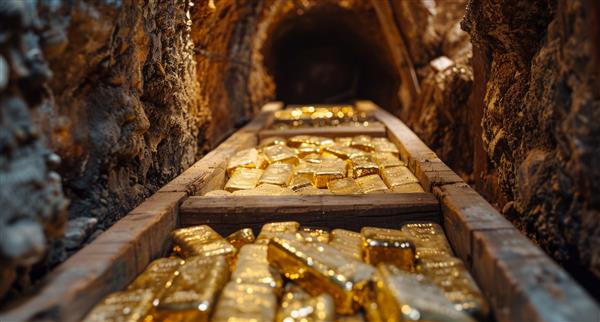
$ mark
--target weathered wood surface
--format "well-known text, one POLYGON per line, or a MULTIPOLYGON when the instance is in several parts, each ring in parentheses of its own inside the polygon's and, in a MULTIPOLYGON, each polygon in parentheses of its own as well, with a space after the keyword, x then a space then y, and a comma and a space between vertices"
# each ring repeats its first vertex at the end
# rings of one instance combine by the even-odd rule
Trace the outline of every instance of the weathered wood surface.
POLYGON ((277 136, 286 138, 298 135, 312 135, 330 137, 339 137, 360 135, 364 134, 374 137, 386 137, 386 131, 385 126, 374 124, 367 127, 347 126, 340 126, 323 128, 319 127, 294 128, 282 130, 272 129, 263 130, 259 132, 259 139, 263 139, 269 137, 277 136))
POLYGON ((434 221, 439 222, 439 204, 433 195, 428 193, 407 193, 402 194, 340 195, 266 196, 191 197, 182 204, 180 218, 181 225, 186 226, 202 224, 208 224, 222 233, 229 233, 241 227, 251 227, 258 230, 264 223, 275 221, 284 221, 293 220, 307 226, 313 226, 359 230, 362 226, 398 227, 404 223, 418 221, 434 221))
POLYGON ((90 244, 75 254, 49 274, 34 291, 34 296, 14 305, 0 314, 0 321, 78 321, 99 301, 108 293, 119 290, 132 281, 146 266, 152 259, 164 255, 169 241, 168 235, 177 225, 178 205, 187 195, 182 192, 163 192, 155 194, 133 210, 90 244))

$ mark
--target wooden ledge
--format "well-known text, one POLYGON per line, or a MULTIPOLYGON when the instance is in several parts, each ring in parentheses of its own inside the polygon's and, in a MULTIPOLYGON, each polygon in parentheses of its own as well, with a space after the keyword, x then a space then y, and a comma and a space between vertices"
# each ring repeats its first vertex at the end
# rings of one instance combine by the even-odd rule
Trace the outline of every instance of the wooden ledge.
POLYGON ((406 193, 400 194, 341 195, 245 196, 209 197, 190 197, 182 204, 181 209, 180 221, 182 226, 209 224, 221 233, 227 234, 242 227, 251 227, 258 230, 266 222, 292 220, 297 221, 306 226, 315 226, 359 230, 362 226, 398 227, 404 223, 418 221, 433 221, 440 222, 439 211, 439 204, 433 195, 429 193, 406 193))
POLYGON ((374 137, 386 137, 386 130, 385 126, 378 124, 374 124, 367 127, 359 126, 347 126, 325 127, 292 128, 283 130, 273 129, 266 129, 259 132, 259 139, 263 139, 269 137, 277 136, 286 138, 298 135, 312 135, 330 137, 338 137, 362 135, 368 135, 374 137))

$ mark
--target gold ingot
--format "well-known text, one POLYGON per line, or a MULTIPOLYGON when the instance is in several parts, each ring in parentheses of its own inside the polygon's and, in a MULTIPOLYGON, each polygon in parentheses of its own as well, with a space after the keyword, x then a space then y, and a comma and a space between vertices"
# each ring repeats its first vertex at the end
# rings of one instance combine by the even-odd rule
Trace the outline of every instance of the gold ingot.
POLYGON ((206 257, 220 255, 226 256, 230 263, 235 259, 236 248, 232 245, 220 235, 207 225, 201 225, 192 227, 182 228, 175 230, 171 233, 173 241, 180 251, 180 255, 186 258, 194 256, 202 256, 206 257))
POLYGON ((397 193, 420 193, 425 191, 419 183, 408 183, 402 185, 396 186, 391 189, 392 192, 397 193))
POLYGON ((286 163, 294 165, 298 163, 298 159, 294 150, 286 146, 278 145, 273 145, 263 149, 263 153, 265 156, 269 164, 278 163, 276 162, 286 163))
POLYGON ((283 234, 290 233, 295 234, 298 230, 300 226, 299 222, 291 221, 286 222, 278 222, 268 223, 262 226, 261 230, 256 240, 256 243, 261 244, 268 244, 271 238, 283 234))
POLYGON ((306 178, 312 181, 314 178, 315 174, 319 168, 320 167, 318 164, 306 162, 304 161, 300 161, 300 162, 294 169, 294 175, 297 176, 301 176, 306 178))
POLYGON ((482 321, 488 314, 488 305, 480 290, 461 260, 446 254, 438 257, 426 257, 422 258, 417 266, 417 272, 427 277, 442 289, 449 300, 454 304, 456 308, 482 321))
POLYGON ((173 286, 165 292, 156 308, 157 319, 161 321, 196 322, 197 321, 203 322, 209 320, 210 315, 214 308, 220 291, 228 281, 230 276, 228 264, 223 256, 213 256, 211 257, 192 257, 186 260, 185 264, 178 269, 179 274, 173 282, 173 286))
POLYGON ((307 143, 315 145, 321 148, 326 147, 324 146, 329 146, 334 144, 334 140, 330 138, 318 136, 310 136, 308 139, 307 143))
POLYGON ((254 148, 250 148, 239 151, 233 156, 229 160, 227 166, 227 173, 230 177, 237 168, 263 168, 266 166, 266 162, 264 162, 264 159, 260 159, 258 151, 254 148))
POLYGON ((259 184, 256 188, 247 190, 242 190, 234 191, 231 195, 238 196, 275 196, 290 195, 295 193, 291 189, 279 186, 279 185, 270 184, 262 183, 264 184, 259 184))
POLYGON ((320 153, 320 147, 316 145, 308 143, 302 143, 297 149, 296 147, 296 152, 298 157, 303 158, 308 155, 318 153, 320 153))
POLYGON ((335 309, 333 299, 327 294, 323 294, 313 297, 304 291, 299 287, 292 284, 289 284, 283 297, 276 318, 276 322, 304 322, 308 321, 321 322, 333 322, 335 319, 335 309))
POLYGON ((241 284, 257 284, 271 287, 275 293, 280 295, 283 287, 283 281, 281 275, 276 270, 269 266, 267 259, 267 245, 255 244, 250 244, 241 248, 236 265, 231 278, 232 281, 241 284))
POLYGON ((381 310, 378 305, 374 296, 371 297, 363 306, 366 315, 369 322, 383 322, 385 321, 381 313, 381 310))
POLYGON ((302 195, 329 195, 332 193, 327 189, 320 189, 315 187, 311 184, 310 186, 304 187, 297 190, 296 193, 302 195))
POLYGON ((407 167, 400 166, 402 167, 398 167, 384 168, 381 172, 381 176, 384 182, 385 182, 389 189, 393 189, 400 186, 407 184, 414 183, 418 183, 419 181, 407 167))
POLYGON ((260 169, 241 168, 237 168, 232 175, 225 185, 224 190, 232 192, 239 190, 245 190, 252 189, 256 187, 264 171, 260 169))
POLYGON ((307 187, 312 187, 312 183, 310 179, 309 179, 305 176, 299 175, 295 175, 292 179, 291 184, 290 182, 289 188, 296 192, 300 189, 307 187))
POLYGON ((443 229, 439 224, 427 222, 425 223, 416 223, 406 224, 402 226, 401 231, 408 236, 418 249, 423 248, 436 248, 448 254, 453 254, 452 250, 443 229))
POLYGON ((328 187, 328 182, 333 180, 345 178, 347 172, 346 163, 347 162, 339 160, 340 161, 323 161, 318 167, 314 174, 313 181, 313 185, 318 188, 324 188, 328 187))
POLYGON ((318 153, 311 153, 307 155, 306 155, 303 157, 301 162, 305 162, 314 164, 318 164, 322 162, 322 158, 320 154, 318 153))
POLYGON ((258 146, 258 147, 262 149, 263 148, 274 145, 281 145, 285 146, 287 144, 287 140, 285 138, 274 136, 276 137, 269 137, 261 140, 258 146))
POLYGON ((422 275, 409 273, 405 272, 390 264, 380 264, 374 277, 374 286, 376 301, 382 315, 385 321, 439 321, 448 322, 452 321, 461 322, 474 322, 474 320, 464 313, 455 309, 454 305, 450 302, 439 288, 430 282, 422 275))
POLYGON ((400 155, 399 154, 399 151, 396 145, 388 140, 387 138, 375 138, 377 139, 373 139, 372 144, 374 148, 374 151, 379 152, 390 153, 396 156, 400 155))
POLYGON ((331 239, 329 245, 333 247, 338 250, 342 254, 362 261, 363 258, 362 253, 362 237, 359 233, 352 231, 341 229, 334 229, 331 233, 331 239))
POLYGON ((320 228, 305 227, 301 227, 298 231, 298 234, 303 238, 301 239, 305 242, 315 242, 328 243, 330 238, 329 233, 328 231, 320 228))
POLYGON ((251 228, 243 228, 231 234, 226 237, 226 240, 231 244, 238 250, 243 246, 249 244, 251 244, 255 241, 255 237, 253 232, 251 228))
POLYGON ((378 174, 373 174, 358 178, 355 180, 363 192, 367 194, 374 193, 381 193, 389 191, 387 187, 378 174))
POLYGON ((352 140, 350 146, 367 152, 372 152, 375 148, 375 147, 370 136, 364 135, 360 135, 352 138, 352 140))
POLYGON ((231 196, 232 195, 231 192, 224 190, 214 190, 212 191, 206 192, 204 196, 221 197, 231 196))
POLYGON ((327 186, 329 190, 334 194, 362 194, 363 192, 359 186, 354 179, 350 178, 343 178, 341 179, 334 180, 327 182, 327 186))
POLYGON ((381 263, 388 263, 396 265, 397 267, 407 271, 413 271, 415 266, 415 246, 407 237, 405 233, 400 230, 370 227, 362 227, 361 232, 363 240, 363 253, 365 262, 375 266, 381 263))
POLYGON ((258 183, 265 184, 270 184, 282 186, 284 187, 288 185, 292 177, 293 166, 289 164, 283 163, 275 163, 269 165, 265 170, 260 179, 258 183))
POLYGON ((318 243, 304 243, 298 240, 275 237, 269 242, 268 253, 269 263, 287 278, 295 282, 313 296, 326 293, 332 296, 336 305, 336 312, 342 314, 353 314, 358 310, 368 291, 367 287, 374 270, 371 266, 359 261, 341 254, 334 248, 326 244, 318 243))
POLYGON ((291 137, 287 140, 287 145, 292 148, 296 148, 300 147, 301 144, 308 144, 310 141, 310 136, 306 135, 299 135, 291 137))
POLYGON ((326 151, 322 151, 321 156, 321 161, 330 161, 337 160, 337 161, 341 160, 339 157, 334 154, 330 153, 326 151))
POLYGON ((407 165, 396 156, 391 153, 381 152, 375 152, 371 154, 371 156, 372 160, 377 164, 380 170, 380 173, 382 173, 382 169, 387 168, 405 166, 407 165))
POLYGON ((270 287, 258 284, 242 284, 231 282, 224 287, 211 321, 218 322, 245 322, 274 321, 277 308, 277 298, 270 287))
POLYGON ((151 310, 153 301, 155 296, 151 290, 147 289, 141 289, 137 290, 129 290, 110 294, 105 298, 90 311, 83 320, 83 322, 140 322, 145 320, 151 310))
POLYGON ((352 142, 352 138, 350 137, 338 137, 336 138, 335 139, 335 143, 340 145, 349 147, 350 146, 352 142))
POLYGON ((367 154, 365 153, 367 152, 351 147, 349 147, 337 144, 333 144, 335 145, 326 146, 323 151, 330 153, 340 158, 345 160, 354 157, 367 154))
POLYGON ((165 290, 172 286, 173 279, 178 275, 177 270, 185 261, 177 257, 170 257, 166 258, 160 258, 155 260, 150 263, 143 273, 142 273, 128 286, 128 290, 145 289, 151 290, 153 292, 155 300, 160 299, 165 290))
POLYGON ((379 174, 379 169, 378 165, 374 162, 372 160, 367 154, 363 156, 359 156, 348 159, 349 170, 350 168, 349 175, 356 179, 357 178, 369 175, 379 174))

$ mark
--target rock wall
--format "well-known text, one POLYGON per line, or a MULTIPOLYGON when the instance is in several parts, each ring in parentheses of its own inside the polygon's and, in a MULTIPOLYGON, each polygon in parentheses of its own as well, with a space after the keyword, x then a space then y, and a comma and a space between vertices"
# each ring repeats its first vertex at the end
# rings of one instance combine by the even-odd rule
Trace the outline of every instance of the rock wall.
POLYGON ((476 160, 481 163, 478 186, 503 209, 503 213, 552 256, 583 281, 593 281, 600 277, 600 102, 600 93, 597 89, 598 74, 593 72, 594 45, 592 32, 597 21, 593 18, 594 1, 574 0, 542 1, 516 0, 488 1, 470 0, 463 26, 471 35, 474 51, 474 72, 483 81, 474 83, 474 91, 482 94, 473 109, 483 107, 482 132, 483 146, 487 159, 476 160), (488 188, 494 186, 501 188, 495 191, 488 188))

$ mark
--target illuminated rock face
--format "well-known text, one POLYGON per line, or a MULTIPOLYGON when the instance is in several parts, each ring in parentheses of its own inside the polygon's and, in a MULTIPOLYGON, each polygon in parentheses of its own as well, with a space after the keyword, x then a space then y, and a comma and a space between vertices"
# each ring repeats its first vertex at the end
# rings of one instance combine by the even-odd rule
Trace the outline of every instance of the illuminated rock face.
POLYGON ((479 187, 499 185, 501 191, 487 191, 504 209, 504 214, 535 240, 553 257, 574 270, 576 276, 585 281, 592 273, 600 278, 600 152, 599 83, 593 72, 600 65, 591 58, 598 54, 589 39, 597 39, 598 20, 589 18, 598 8, 596 1, 560 0, 556 2, 509 0, 491 2, 471 0, 462 26, 470 33, 474 50, 474 92, 479 93, 478 106, 484 106, 482 123, 483 146, 492 163, 486 168, 486 160, 480 160, 483 179, 479 187))

